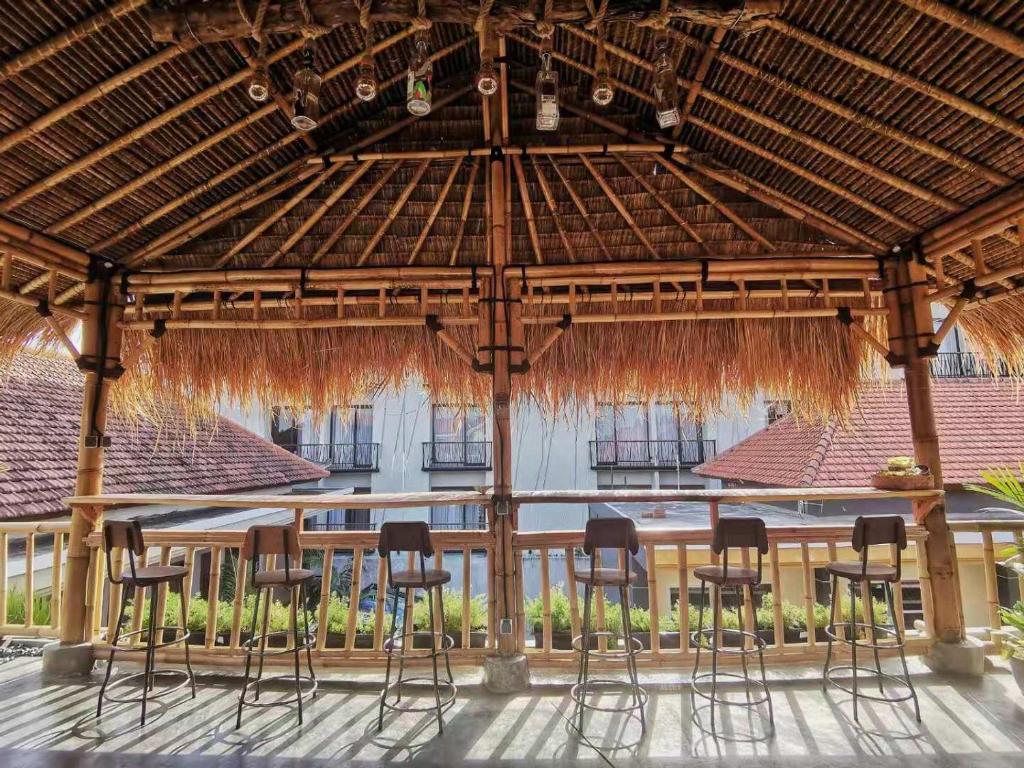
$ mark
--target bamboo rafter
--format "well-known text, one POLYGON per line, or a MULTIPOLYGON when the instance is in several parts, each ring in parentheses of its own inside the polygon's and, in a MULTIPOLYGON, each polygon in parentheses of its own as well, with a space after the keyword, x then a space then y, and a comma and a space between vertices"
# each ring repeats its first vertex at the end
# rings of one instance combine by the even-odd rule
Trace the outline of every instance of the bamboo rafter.
POLYGON ((399 215, 430 165, 431 159, 424 159, 419 163, 410 179, 396 201, 390 208, 385 218, 371 237, 356 261, 356 267, 365 264, 398 215, 399 215))
POLYGON ((531 157, 534 174, 540 187, 548 209, 566 253, 567 257, 571 263, 576 261, 576 251, 567 235, 558 210, 557 204, 547 179, 536 157, 531 157))
POLYGON ((612 254, 591 217, 581 197, 572 184, 562 171, 554 157, 548 157, 549 161, 555 173, 559 178, 587 226, 592 236, 602 251, 607 260, 613 260, 612 254))
POLYGON ((1024 39, 1003 28, 988 22, 977 16, 960 10, 955 7, 937 0, 898 0, 907 6, 981 40, 988 44, 996 46, 1020 58, 1024 58, 1024 39))
POLYGON ((524 171, 519 156, 512 156, 512 164, 517 181, 518 190, 530 238, 534 259, 539 265, 545 262, 541 248, 531 200, 529 194, 524 171))
MULTIPOLYGON (((461 167, 459 163, 455 162, 452 167, 423 227, 411 252, 407 262, 410 266, 415 264, 418 255, 429 236, 432 227, 441 209, 447 200, 448 195, 461 167)), ((471 187, 469 193, 471 194, 471 187)))
POLYGON ((651 197, 656 200, 666 213, 686 232, 688 236, 700 245, 702 250, 706 254, 711 254, 705 242, 691 224, 684 219, 675 208, 650 182, 644 175, 639 172, 633 164, 626 160, 623 156, 618 156, 618 161, 638 182, 651 197))
POLYGON ((580 154, 579 159, 597 183, 605 195, 613 205, 632 231, 635 236, 654 259, 661 259, 660 255, 638 225, 626 206, 608 183, 605 178, 586 155, 580 154))

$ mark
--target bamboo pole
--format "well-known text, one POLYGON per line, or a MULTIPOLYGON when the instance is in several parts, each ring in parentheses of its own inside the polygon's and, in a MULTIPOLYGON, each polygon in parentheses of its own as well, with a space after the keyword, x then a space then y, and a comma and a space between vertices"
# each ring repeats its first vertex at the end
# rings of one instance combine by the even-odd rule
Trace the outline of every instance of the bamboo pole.
POLYGON ((703 239, 690 223, 686 221, 672 205, 650 182, 645 176, 638 171, 634 165, 629 162, 622 156, 618 156, 617 160, 638 182, 651 197, 656 200, 663 209, 686 233, 689 237, 700 245, 703 253, 711 253, 703 239))
POLYGON ((374 612, 374 628, 373 649, 381 652, 385 631, 384 627, 387 590, 387 557, 380 556, 378 560, 375 607, 374 612))
POLYGON ((565 548, 566 576, 566 588, 570 606, 570 624, 571 634, 573 638, 580 636, 581 632, 581 620, 576 582, 575 557, 575 548, 570 546, 565 548))
POLYGON ((551 595, 549 552, 548 548, 541 548, 539 552, 540 560, 540 585, 542 604, 542 636, 545 655, 550 655, 552 647, 552 628, 551 595))
POLYGON ((545 261, 541 249, 531 200, 529 194, 524 171, 519 157, 513 155, 512 164, 517 181, 517 186, 529 235, 535 262, 542 265, 545 261))
POLYGON ((973 36, 986 43, 997 47, 1019 58, 1024 58, 1024 39, 1004 28, 986 21, 977 15, 962 11, 953 6, 934 0, 898 0, 905 5, 958 30, 973 36))
POLYGON ((356 547, 353 552, 352 576, 350 586, 345 644, 346 650, 352 651, 355 646, 356 623, 359 610, 359 598, 361 587, 363 556, 363 547, 356 547))
POLYGON ((661 256, 639 226, 628 209, 603 176, 586 155, 580 154, 579 159, 597 183, 605 195, 613 205, 635 236, 654 259, 661 259, 661 256))
POLYGON ((7 609, 8 607, 8 554, 9 536, 6 530, 0 530, 0 623, 6 625, 8 621, 7 609))
POLYGON ((592 219, 581 197, 558 165, 554 156, 549 156, 548 160, 556 174, 562 183, 598 245, 608 261, 613 261, 613 256, 592 219))
MULTIPOLYGON (((783 596, 778 546, 778 542, 770 542, 769 547, 770 569, 770 580, 773 609, 773 622, 775 646, 779 648, 785 648, 783 612, 783 596)), ((813 627, 809 627, 808 631, 813 633, 813 627)))
POLYGON ((208 583, 208 606, 206 622, 205 648, 212 648, 216 643, 217 617, 219 606, 220 571, 223 553, 223 547, 215 546, 210 549, 210 565, 208 583))
POLYGON ((472 604, 471 581, 471 559, 472 549, 468 545, 461 549, 462 559, 462 607, 461 644, 462 648, 471 648, 471 622, 472 604))
POLYGON ((572 262, 576 262, 576 251, 566 234, 558 209, 557 204, 548 181, 535 157, 531 157, 533 169, 555 227, 566 253, 567 258, 572 262))
POLYGON ((656 546, 648 543, 644 548, 646 560, 648 565, 647 571, 649 616, 650 620, 650 649, 653 654, 659 654, 661 650, 660 645, 660 617, 656 560, 656 546))
POLYGON ((229 643, 231 648, 239 648, 241 639, 242 620, 249 563, 248 558, 243 556, 240 548, 238 558, 236 562, 236 571, 234 583, 235 591, 233 597, 231 630, 229 643))
POLYGON ((689 616, 688 567, 686 544, 676 544, 677 560, 678 602, 680 641, 680 654, 684 656, 688 654, 690 649, 689 616))
POLYGON ((356 261, 357 268, 365 264, 393 222, 401 212, 429 167, 431 160, 425 158, 418 165, 409 181, 404 188, 395 202, 391 205, 385 218, 378 227, 365 246, 356 261))
POLYGON ((769 27, 809 47, 838 59, 883 79, 927 96, 944 105, 957 110, 1019 138, 1024 138, 1024 125, 945 89, 910 75, 798 28, 779 18, 774 18, 767 21, 769 27))
POLYGON ((476 181, 481 164, 479 158, 474 158, 462 205, 459 222, 455 238, 452 247, 449 260, 449 264, 454 266, 458 260, 459 251, 463 238, 471 204, 476 181))
POLYGON ((449 193, 460 168, 460 163, 454 162, 442 188, 409 256, 407 262, 410 266, 414 264, 430 233, 432 227, 440 211, 447 199, 449 193))
MULTIPOLYGON (((51 571, 50 624, 51 628, 55 630, 59 629, 59 621, 61 610, 63 555, 64 543, 64 534, 58 531, 54 533, 51 571)), ((0 617, 6 622, 6 615, 0 611, 0 617)))
POLYGON ((25 626, 30 628, 34 623, 34 580, 35 570, 34 566, 35 544, 35 533, 28 533, 25 538, 25 552, 24 556, 25 568, 23 579, 23 589, 25 608, 25 626))
POLYGON ((805 608, 805 620, 807 628, 807 644, 812 647, 816 645, 815 635, 813 573, 811 565, 809 547, 808 543, 804 542, 800 544, 801 565, 803 580, 803 596, 805 608))

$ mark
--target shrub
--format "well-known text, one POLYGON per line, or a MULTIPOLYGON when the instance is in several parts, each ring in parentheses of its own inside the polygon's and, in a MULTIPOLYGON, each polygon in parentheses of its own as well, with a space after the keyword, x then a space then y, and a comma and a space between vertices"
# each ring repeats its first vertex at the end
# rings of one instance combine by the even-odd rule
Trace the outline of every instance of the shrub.
MULTIPOLYGON (((442 593, 442 602, 445 619, 445 633, 450 634, 461 634, 462 630, 463 606, 463 591, 444 589, 442 593)), ((471 598, 470 603, 470 631, 486 630, 487 620, 487 604, 485 595, 478 595, 471 598)), ((429 625, 429 603, 425 598, 416 601, 414 608, 414 625, 417 630, 425 630, 429 625)))
MULTIPOLYGON (((20 625, 25 623, 26 617, 26 603, 24 591, 18 588, 12 588, 8 594, 6 623, 13 625, 20 625)), ((33 595, 33 625, 49 625, 51 620, 50 607, 50 597, 46 595, 33 595)))
MULTIPOLYGON (((551 588, 550 597, 552 631, 558 633, 571 631, 571 605, 562 585, 558 584, 551 588)), ((526 599, 526 619, 535 632, 541 632, 543 628, 543 602, 541 597, 526 599)), ((582 599, 577 598, 579 614, 582 618, 582 599)))

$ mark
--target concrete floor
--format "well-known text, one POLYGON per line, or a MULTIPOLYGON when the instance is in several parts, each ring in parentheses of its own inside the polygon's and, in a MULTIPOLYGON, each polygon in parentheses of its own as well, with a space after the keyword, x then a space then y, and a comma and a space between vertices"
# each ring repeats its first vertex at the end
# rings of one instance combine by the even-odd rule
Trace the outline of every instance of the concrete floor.
POLYGON ((566 675, 534 674, 537 682, 530 692, 514 697, 489 696, 478 684, 479 671, 468 667, 455 670, 461 696, 445 717, 445 735, 438 737, 432 714, 390 715, 381 734, 376 731, 378 675, 334 674, 307 708, 305 726, 298 727, 293 708, 248 709, 241 731, 233 727, 238 680, 209 673, 199 675, 199 698, 193 702, 183 690, 150 709, 150 721, 140 729, 137 705, 106 705, 102 719, 94 716, 99 681, 49 683, 41 680, 39 660, 23 659, 0 665, 0 767, 13 768, 129 767, 134 768, 282 768, 324 761, 333 765, 372 766, 403 763, 420 766, 558 766, 562 765, 667 766, 852 766, 917 768, 927 766, 1024 766, 1024 700, 1004 663, 998 660, 983 679, 959 679, 931 674, 915 659, 912 669, 922 706, 923 723, 916 723, 909 705, 862 704, 861 725, 852 722, 849 696, 840 692, 823 695, 816 669, 791 667, 770 669, 775 705, 776 731, 769 733, 765 716, 727 707, 719 718, 719 738, 707 734, 708 712, 704 703, 693 712, 689 688, 671 673, 644 673, 650 695, 647 736, 642 740, 637 720, 595 712, 586 723, 587 741, 581 740, 563 717, 571 712, 566 675))

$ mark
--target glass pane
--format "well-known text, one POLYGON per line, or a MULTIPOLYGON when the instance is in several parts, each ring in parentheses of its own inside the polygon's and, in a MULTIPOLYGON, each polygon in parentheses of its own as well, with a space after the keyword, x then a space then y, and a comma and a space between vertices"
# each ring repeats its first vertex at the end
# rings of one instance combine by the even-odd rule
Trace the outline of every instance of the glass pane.
POLYGON ((354 438, 353 442, 358 443, 369 443, 373 442, 373 412, 372 405, 362 405, 353 407, 354 438))
POLYGON ((644 441, 648 439, 647 409, 645 405, 634 403, 620 405, 616 408, 615 429, 615 439, 619 441, 644 441))
POLYGON ((679 412, 674 403, 657 403, 654 408, 656 439, 662 441, 675 441, 681 439, 687 439, 680 437, 679 412))
POLYGON ((483 411, 476 407, 468 407, 465 412, 465 429, 467 442, 482 442, 486 440, 486 422, 483 411))
POLYGON ((460 410, 451 406, 436 405, 433 410, 433 438, 435 442, 448 442, 461 441, 463 420, 460 416, 460 410))

